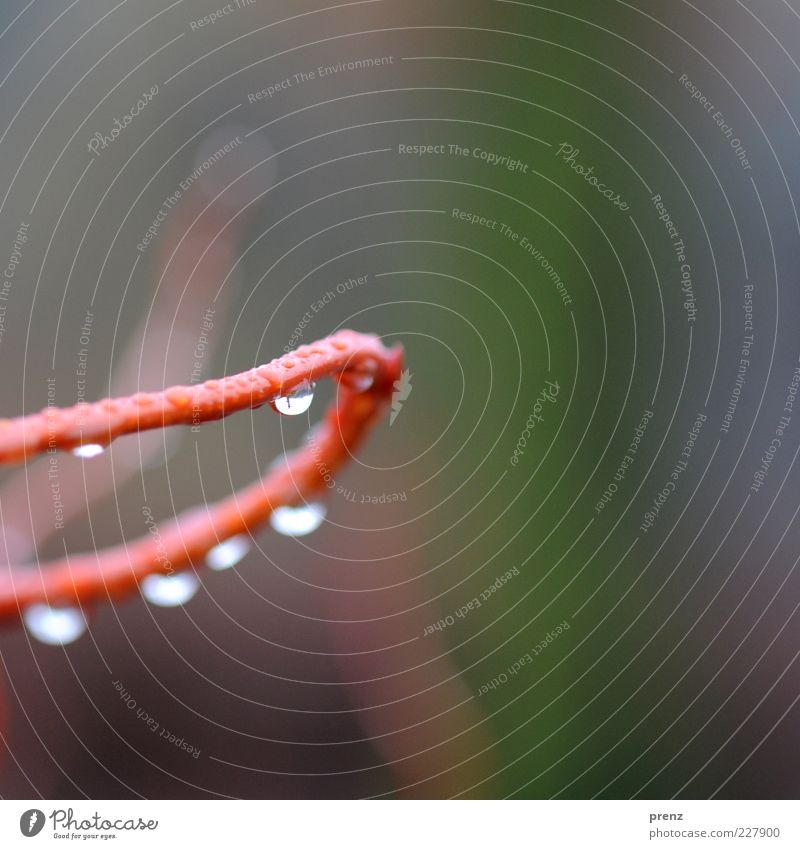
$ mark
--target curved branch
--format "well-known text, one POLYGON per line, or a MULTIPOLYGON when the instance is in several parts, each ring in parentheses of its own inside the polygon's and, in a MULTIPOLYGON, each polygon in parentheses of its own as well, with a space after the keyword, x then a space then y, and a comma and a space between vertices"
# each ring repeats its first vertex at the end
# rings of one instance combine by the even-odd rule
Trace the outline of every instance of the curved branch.
POLYGON ((71 604, 118 597, 134 590, 147 574, 188 569, 224 539, 258 528, 277 507, 296 504, 325 486, 324 478, 346 462, 372 426, 385 411, 402 368, 402 348, 387 349, 376 336, 344 331, 241 374, 188 387, 172 387, 162 391, 61 409, 47 409, 35 415, 0 421, 0 462, 12 462, 40 452, 70 449, 90 443, 106 444, 121 435, 172 425, 193 425, 222 418, 243 409, 256 408, 290 392, 305 382, 325 377, 339 377, 338 395, 310 440, 254 484, 215 504, 189 510, 160 526, 158 540, 152 534, 118 546, 42 564, 39 569, 12 568, 0 578, 0 618, 15 616, 32 603, 71 604))

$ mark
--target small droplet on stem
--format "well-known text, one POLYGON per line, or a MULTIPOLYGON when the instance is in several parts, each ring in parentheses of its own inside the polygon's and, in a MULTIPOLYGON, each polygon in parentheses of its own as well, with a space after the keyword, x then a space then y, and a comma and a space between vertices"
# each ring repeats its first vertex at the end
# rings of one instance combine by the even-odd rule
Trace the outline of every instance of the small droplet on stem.
POLYGON ((324 505, 318 502, 312 502, 293 507, 283 506, 275 509, 270 516, 270 522, 273 529, 283 535, 294 537, 304 536, 313 532, 320 527, 326 517, 326 509, 324 505))
POLYGON ((344 372, 340 379, 340 383, 357 392, 364 392, 370 389, 374 382, 374 375, 370 373, 353 371, 354 372, 344 372))
POLYGON ((236 565, 247 555, 251 548, 250 536, 245 535, 238 535, 224 541, 210 550, 206 557, 206 565, 214 571, 222 571, 231 568, 236 565))
POLYGON ((104 446, 96 443, 88 443, 72 449, 72 454, 77 457, 85 459, 92 458, 101 455, 106 450, 104 446))
POLYGON ((373 386, 378 365, 374 360, 368 358, 355 365, 348 367, 341 372, 339 376, 339 383, 357 392, 363 392, 368 390, 373 386))
POLYGON ((141 583, 141 591, 144 598, 152 604, 163 607, 175 607, 183 605, 195 595, 201 585, 194 574, 187 572, 182 572, 171 575, 152 574, 145 577, 141 583))

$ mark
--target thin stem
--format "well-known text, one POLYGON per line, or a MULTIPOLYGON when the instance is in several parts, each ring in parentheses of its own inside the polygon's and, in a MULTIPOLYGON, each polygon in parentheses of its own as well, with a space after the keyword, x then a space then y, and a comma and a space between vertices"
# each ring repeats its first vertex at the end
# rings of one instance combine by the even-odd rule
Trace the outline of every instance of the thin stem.
POLYGON ((14 567, 0 577, 0 619, 19 615, 30 604, 41 602, 53 605, 115 599, 135 589, 148 573, 170 573, 193 567, 220 541, 259 528, 277 507, 297 504, 324 487, 325 477, 347 462, 373 424, 383 416, 402 369, 402 348, 387 349, 376 336, 344 331, 241 374, 188 387, 184 386, 63 409, 51 408, 30 416, 0 421, 0 462, 13 462, 38 453, 68 449, 91 443, 105 444, 122 435, 171 425, 193 425, 216 420, 243 409, 256 408, 291 391, 306 381, 341 376, 336 398, 309 440, 255 483, 216 504, 194 508, 160 525, 158 540, 151 534, 115 547, 71 556, 32 568, 14 567), (363 391, 345 376, 369 371, 372 384, 363 391))

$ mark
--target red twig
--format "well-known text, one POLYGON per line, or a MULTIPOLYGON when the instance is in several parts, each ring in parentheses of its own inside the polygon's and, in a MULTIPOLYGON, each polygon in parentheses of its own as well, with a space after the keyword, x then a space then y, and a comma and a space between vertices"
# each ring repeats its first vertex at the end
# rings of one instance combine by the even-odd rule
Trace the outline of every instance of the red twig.
POLYGON ((13 568, 0 577, 0 618, 15 616, 32 603, 71 604, 117 597, 134 589, 147 574, 188 569, 224 539, 255 529, 278 507, 297 504, 324 487, 324 478, 350 458, 370 426, 383 414, 402 368, 402 348, 387 349, 376 336, 343 331, 245 373, 188 387, 171 387, 162 392, 143 394, 62 409, 52 408, 33 415, 0 421, 0 462, 14 462, 40 452, 69 449, 92 443, 106 444, 121 435, 173 425, 193 425, 218 419, 244 409, 255 408, 291 392, 306 381, 339 376, 339 392, 310 442, 247 488, 214 505, 193 509, 160 526, 158 541, 151 534, 115 547, 41 564, 39 569, 13 568))

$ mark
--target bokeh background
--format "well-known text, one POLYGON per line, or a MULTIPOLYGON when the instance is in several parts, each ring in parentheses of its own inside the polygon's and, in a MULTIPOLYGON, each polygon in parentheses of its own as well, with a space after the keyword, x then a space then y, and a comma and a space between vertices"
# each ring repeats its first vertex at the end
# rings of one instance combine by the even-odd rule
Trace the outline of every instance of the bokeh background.
MULTIPOLYGON (((158 608, 137 595, 86 609, 89 631, 68 646, 41 645, 17 620, 3 623, 0 794, 4 797, 797 797, 800 785, 791 753, 800 745, 798 457, 798 185, 800 8, 794 0, 668 2, 465 0, 238 0, 7 1, 0 10, 0 212, 2 416, 39 410, 52 388, 60 405, 241 371, 280 354, 310 310, 298 341, 310 342, 346 325, 405 345, 412 389, 393 424, 383 423, 327 496, 327 521, 303 539, 254 528, 250 553, 233 569, 216 573, 197 563, 200 591, 182 607, 158 608)), ((201 428, 128 437, 94 460, 58 459, 65 523, 58 528, 45 460, 4 471, 0 486, 3 561, 17 570, 145 534, 143 505, 161 522, 187 507, 227 496, 300 441, 333 392, 321 384, 308 415, 283 420, 266 408, 201 428)))

